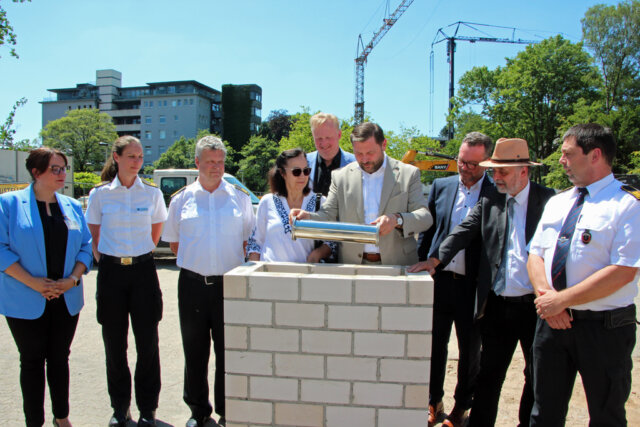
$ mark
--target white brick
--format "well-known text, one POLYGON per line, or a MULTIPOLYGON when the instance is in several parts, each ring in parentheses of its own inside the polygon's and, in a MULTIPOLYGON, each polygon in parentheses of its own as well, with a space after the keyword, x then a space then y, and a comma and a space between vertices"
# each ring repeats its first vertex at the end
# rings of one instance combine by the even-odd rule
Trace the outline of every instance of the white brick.
POLYGON ((298 263, 278 262, 276 263, 267 263, 265 267, 265 271, 273 273, 289 273, 308 274, 312 264, 298 263))
POLYGON ((376 381, 377 377, 377 359, 373 358, 343 357, 327 357, 327 378, 333 379, 350 380, 363 380, 376 381))
MULTIPOLYGON (((224 275, 223 284, 223 294, 225 299, 242 299, 246 298, 247 292, 247 276, 240 274, 236 274, 234 268, 233 273, 228 273, 224 275)), ((240 271, 243 270, 240 268, 236 268, 240 271)))
POLYGON ((406 282, 404 277, 379 279, 379 277, 372 277, 368 278, 359 276, 355 281, 355 303, 400 304, 405 304, 407 299, 406 282))
POLYGON ((230 300, 224 300, 224 318, 225 324, 244 324, 271 325, 272 321, 272 303, 268 302, 238 301, 230 300))
POLYGON ((225 349, 232 349, 247 350, 247 327, 243 326, 224 326, 224 337, 225 349))
POLYGON ((323 408, 321 405, 299 404, 277 403, 275 405, 275 424, 287 426, 306 427, 319 427, 323 426, 323 408))
POLYGON ((271 273, 254 273, 249 278, 249 298, 253 300, 285 300, 294 301, 298 300, 298 288, 299 274, 271 273))
POLYGON ((434 290, 433 285, 433 279, 428 275, 428 279, 422 280, 422 276, 407 276, 407 281, 409 288, 409 305, 433 305, 433 294, 434 290))
POLYGON ((225 393, 227 397, 247 398, 248 394, 248 377, 239 375, 231 375, 227 374, 225 377, 225 393))
POLYGON ((288 354, 284 353, 275 355, 275 375, 282 377, 318 378, 324 378, 324 358, 321 356, 310 355, 288 354))
POLYGON ((343 278, 334 275, 330 276, 324 275, 309 275, 302 278, 301 293, 301 298, 303 301, 326 302, 337 302, 350 303, 352 295, 352 282, 351 278, 343 278))
POLYGON ((376 333, 356 332, 354 335, 354 354, 358 355, 377 356, 400 357, 404 356, 405 344, 405 336, 402 334, 376 333))
POLYGON ((238 351, 225 351, 225 369, 227 373, 251 374, 264 375, 273 375, 272 358, 271 353, 262 353, 238 351))
POLYGON ((351 265, 339 264, 314 264, 311 269, 312 274, 338 275, 349 276, 355 275, 356 270, 355 266, 351 265))
POLYGON ((429 372, 429 364, 428 360, 411 360, 389 359, 383 359, 380 363, 380 380, 390 382, 415 383, 426 384, 429 372))
POLYGON ((351 354, 351 332, 304 330, 303 329, 302 333, 302 353, 309 353, 332 354, 351 354))
POLYGON ((381 326, 382 330, 391 331, 426 331, 432 329, 432 308, 420 307, 382 307, 382 319, 381 326))
POLYGON ((407 356, 411 358, 430 358, 431 354, 431 334, 408 334, 407 339, 407 356))
POLYGON ((275 303, 275 321, 276 325, 283 326, 312 327, 324 327, 325 324, 324 305, 314 304, 279 303, 278 303, 275 303))
POLYGON ((373 408, 351 407, 339 406, 328 406, 326 409, 326 427, 370 427, 375 426, 375 416, 376 410, 373 408))
POLYGON ((250 346, 251 350, 281 351, 286 352, 299 351, 299 331, 296 329, 280 329, 272 328, 250 327, 250 346))
POLYGON ((328 328, 333 329, 362 330, 377 330, 379 322, 379 308, 375 306, 364 306, 348 305, 344 306, 338 305, 331 305, 328 309, 328 328))
POLYGON ((249 394, 251 399, 277 400, 292 401, 298 401, 298 379, 289 379, 254 376, 250 378, 249 387, 249 394))
POLYGON ((380 409, 378 417, 378 426, 423 426, 427 425, 428 419, 428 411, 424 410, 408 409, 380 409))
POLYGON ((407 408, 420 408, 427 411, 428 401, 428 385, 407 385, 405 388, 404 406, 407 408))
POLYGON ((348 404, 350 400, 350 383, 343 381, 308 380, 307 380, 301 380, 301 400, 306 402, 348 404))
POLYGON ((226 418, 229 423, 241 423, 272 424, 272 418, 273 404, 266 402, 257 402, 232 399, 226 398, 226 418))
POLYGON ((393 277, 398 276, 402 274, 402 268, 399 266, 358 266, 356 270, 356 275, 362 276, 363 275, 382 276, 386 276, 393 277))
MULTIPOLYGON (((353 385, 353 403, 357 405, 365 405, 391 407, 399 407, 402 405, 403 391, 403 386, 399 384, 365 383, 359 382, 353 385)), ((400 423, 398 424, 380 424, 383 425, 404 425, 400 423)))

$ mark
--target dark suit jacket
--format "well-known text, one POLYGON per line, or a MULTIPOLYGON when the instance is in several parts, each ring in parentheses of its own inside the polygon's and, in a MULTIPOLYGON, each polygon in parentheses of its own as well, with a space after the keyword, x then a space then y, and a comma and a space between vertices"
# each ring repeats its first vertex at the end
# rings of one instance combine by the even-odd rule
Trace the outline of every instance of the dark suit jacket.
MULTIPOLYGON (((431 251, 441 262, 443 266, 449 263, 458 251, 464 248, 475 239, 480 238, 482 242, 479 255, 475 262, 478 266, 475 314, 477 319, 482 317, 488 293, 493 283, 500 264, 505 240, 506 210, 506 195, 498 192, 494 187, 481 198, 461 224, 455 227, 451 234, 444 239, 438 248, 431 251)), ((553 190, 531 182, 526 216, 525 237, 527 244, 533 236, 545 205, 549 198, 555 194, 553 190)))

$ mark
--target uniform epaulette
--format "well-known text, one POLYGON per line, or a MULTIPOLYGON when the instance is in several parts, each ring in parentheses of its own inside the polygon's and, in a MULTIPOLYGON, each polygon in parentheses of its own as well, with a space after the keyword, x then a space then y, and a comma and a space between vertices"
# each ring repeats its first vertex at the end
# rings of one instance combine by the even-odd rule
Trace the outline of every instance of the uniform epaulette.
POLYGON ((110 181, 104 181, 100 183, 95 185, 94 188, 98 188, 105 185, 110 184, 110 181))
POLYGON ((178 190, 173 193, 172 193, 170 197, 172 198, 177 195, 183 191, 184 191, 187 186, 186 185, 184 186, 178 190))
POLYGON ((147 179, 141 179, 141 180, 144 184, 154 187, 158 188, 156 184, 146 180, 147 179))
POLYGON ((630 194, 638 200, 640 201, 640 190, 639 190, 634 187, 630 185, 622 185, 620 189, 630 194))
POLYGON ((237 184, 232 184, 235 188, 241 191, 247 195, 249 196, 249 192, 244 188, 241 186, 237 184))

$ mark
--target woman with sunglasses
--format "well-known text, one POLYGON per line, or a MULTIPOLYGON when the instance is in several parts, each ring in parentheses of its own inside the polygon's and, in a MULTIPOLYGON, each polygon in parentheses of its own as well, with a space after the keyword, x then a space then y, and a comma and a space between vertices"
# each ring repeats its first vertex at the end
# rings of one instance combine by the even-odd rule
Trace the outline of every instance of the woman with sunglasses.
POLYGON ((92 265, 91 236, 84 218, 80 202, 55 192, 64 186, 68 168, 66 155, 56 149, 43 147, 31 151, 26 161, 26 167, 34 182, 25 189, 0 195, 0 313, 6 316, 7 322, 20 354, 20 382, 23 398, 23 407, 27 427, 44 425, 45 365, 54 419, 53 425, 69 427, 69 366, 68 359, 80 312, 84 302, 81 277, 92 265))
POLYGON ((137 357, 134 381, 137 407, 141 411, 137 426, 156 426, 155 416, 161 385, 158 340, 158 324, 162 316, 162 295, 152 253, 158 243, 167 212, 161 191, 154 185, 138 178, 138 174, 143 164, 143 149, 138 139, 132 136, 120 136, 113 144, 111 156, 106 163, 102 172, 103 183, 90 192, 86 214, 87 222, 93 238, 93 252, 99 263, 97 279, 97 320, 101 324, 106 357, 107 384, 113 413, 108 425, 112 427, 125 426, 130 418, 131 376, 127 359, 127 339, 130 318, 136 345, 137 357))
POLYGON ((289 210, 296 208, 314 212, 326 198, 318 196, 310 190, 308 183, 311 170, 308 166, 305 153, 301 148, 295 148, 283 152, 277 157, 275 165, 269 172, 268 176, 271 193, 261 198, 256 214, 256 225, 248 241, 247 250, 250 260, 256 261, 303 262, 317 263, 330 255, 332 249, 328 243, 323 243, 319 248, 314 248, 315 244, 314 240, 304 239, 291 240, 291 227, 289 223, 289 210))

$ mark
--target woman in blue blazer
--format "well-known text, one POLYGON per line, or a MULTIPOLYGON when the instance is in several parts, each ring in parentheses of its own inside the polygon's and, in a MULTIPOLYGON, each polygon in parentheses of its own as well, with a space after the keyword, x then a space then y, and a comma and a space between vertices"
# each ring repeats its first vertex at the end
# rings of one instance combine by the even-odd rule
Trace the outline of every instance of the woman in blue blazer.
POLYGON ((43 147, 31 151, 26 161, 26 167, 34 181, 28 188, 0 195, 0 314, 4 314, 20 354, 20 381, 23 397, 23 407, 27 426, 42 426, 44 421, 45 362, 54 418, 53 425, 69 427, 69 370, 68 357, 83 301, 82 274, 89 270, 92 264, 91 235, 85 221, 80 204, 72 198, 56 193, 64 184, 68 166, 66 156, 58 150, 43 147))

